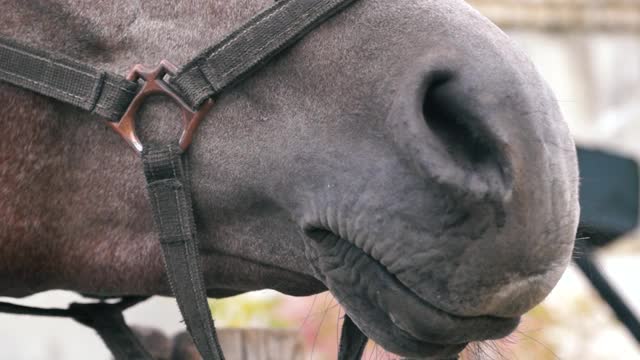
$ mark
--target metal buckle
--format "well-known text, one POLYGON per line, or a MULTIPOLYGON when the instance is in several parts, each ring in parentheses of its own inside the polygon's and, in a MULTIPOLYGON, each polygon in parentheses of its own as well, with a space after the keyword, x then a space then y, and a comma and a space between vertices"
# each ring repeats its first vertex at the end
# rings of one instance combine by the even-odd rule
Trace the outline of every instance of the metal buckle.
POLYGON ((158 67, 150 69, 140 64, 135 65, 127 76, 127 80, 132 81, 145 80, 142 88, 134 98, 119 122, 109 122, 109 124, 117 133, 121 135, 126 142, 133 147, 136 152, 141 153, 143 149, 143 145, 136 133, 135 124, 137 113, 148 96, 155 95, 164 95, 170 98, 181 107, 183 114, 183 131, 178 142, 180 147, 184 152, 190 145, 195 131, 201 121, 214 104, 212 100, 210 99, 203 103, 197 111, 192 110, 171 88, 163 79, 165 75, 175 76, 178 67, 163 59, 158 67))

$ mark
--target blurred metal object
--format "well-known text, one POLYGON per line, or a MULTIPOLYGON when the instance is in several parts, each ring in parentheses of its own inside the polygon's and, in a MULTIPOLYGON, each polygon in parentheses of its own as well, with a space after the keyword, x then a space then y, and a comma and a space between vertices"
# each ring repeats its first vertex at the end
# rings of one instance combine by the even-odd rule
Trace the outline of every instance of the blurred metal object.
POLYGON ((640 182, 638 166, 637 162, 632 159, 597 150, 579 148, 578 153, 581 181, 580 196, 581 216, 576 245, 574 252, 574 262, 596 290, 600 296, 610 307, 618 319, 628 330, 638 343, 640 343, 640 321, 602 272, 594 260, 594 254, 597 248, 611 243, 638 227, 640 192, 640 182))
POLYGON ((607 31, 640 32, 640 0, 505 0, 466 0, 472 5, 503 28, 528 28, 552 31, 607 31))
POLYGON ((636 315, 616 290, 610 283, 593 258, 593 250, 586 246, 578 246, 579 255, 574 256, 574 262, 589 281, 602 299, 607 303, 617 318, 627 329, 640 345, 640 321, 636 315))
POLYGON ((581 183, 580 194, 581 215, 578 236, 591 246, 604 246, 635 229, 638 225, 640 208, 640 180, 638 164, 635 160, 603 151, 591 149, 579 148, 578 153, 581 183))

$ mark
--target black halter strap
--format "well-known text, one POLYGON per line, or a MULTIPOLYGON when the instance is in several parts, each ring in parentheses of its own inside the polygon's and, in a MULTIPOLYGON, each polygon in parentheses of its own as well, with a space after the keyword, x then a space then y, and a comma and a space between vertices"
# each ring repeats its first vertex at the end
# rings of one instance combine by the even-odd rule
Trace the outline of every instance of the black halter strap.
POLYGON ((112 121, 117 121, 121 118, 136 94, 138 87, 137 83, 128 81, 121 76, 98 70, 82 63, 61 55, 37 49, 0 36, 0 80, 7 82, 12 84, 75 106, 112 121))
MULTIPOLYGON (((142 155, 149 197, 170 284, 188 329, 201 355, 208 360, 220 360, 224 358, 217 338, 207 300, 206 289, 199 261, 198 244, 191 197, 189 173, 183 155, 188 146, 197 123, 211 105, 210 99, 265 65, 269 60, 332 16, 357 0, 280 0, 214 46, 206 50, 186 65, 166 83, 162 79, 166 73, 173 75, 173 69, 166 63, 154 71, 139 67, 127 78, 101 71, 63 56, 32 48, 8 39, 0 38, 0 80, 7 82, 78 107, 110 120, 116 130, 142 155), (142 144, 135 134, 134 115, 147 95, 160 93, 170 96, 182 106, 185 117, 185 130, 178 144, 142 144), (137 81, 139 76, 148 81, 141 87, 137 81), (206 101, 205 110, 190 110, 201 108, 206 101)), ((95 329, 118 359, 150 359, 149 355, 142 347, 124 322, 121 312, 124 308, 100 303, 91 306, 73 305, 69 310, 29 311, 40 315, 69 316, 95 329)), ((367 338, 347 316, 342 332, 339 356, 340 360, 355 360, 361 357, 367 338)), ((0 311, 18 309, 10 306, 0 306, 0 311)), ((20 308, 18 312, 27 313, 27 308, 20 308)))
POLYGON ((199 258, 195 224, 193 216, 190 183, 185 165, 183 164, 182 151, 175 143, 167 145, 146 145, 142 155, 149 197, 152 207, 154 220, 161 245, 168 279, 185 322, 197 348, 204 359, 220 360, 224 358, 218 341, 209 306, 199 258))
POLYGON ((240 81, 255 70, 260 68, 272 58, 294 43, 337 12, 352 4, 356 0, 280 0, 276 4, 250 20, 219 43, 204 51, 183 67, 175 77, 171 79, 171 84, 177 88, 187 103, 196 108, 206 100, 219 94, 231 85, 240 81))

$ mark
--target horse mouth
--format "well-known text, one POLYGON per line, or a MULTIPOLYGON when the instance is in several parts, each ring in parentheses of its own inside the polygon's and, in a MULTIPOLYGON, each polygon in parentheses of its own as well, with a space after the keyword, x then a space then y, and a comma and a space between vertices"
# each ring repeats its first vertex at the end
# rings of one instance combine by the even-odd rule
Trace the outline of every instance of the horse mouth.
POLYGON ((378 261, 348 240, 329 231, 316 229, 305 232, 313 239, 319 256, 317 263, 322 280, 357 325, 373 340, 388 350, 402 356, 441 359, 456 357, 470 342, 504 338, 517 328, 520 318, 503 318, 491 316, 464 317, 452 314, 438 308, 419 296, 403 284, 378 261), (343 254, 339 265, 335 258, 336 254, 343 254))

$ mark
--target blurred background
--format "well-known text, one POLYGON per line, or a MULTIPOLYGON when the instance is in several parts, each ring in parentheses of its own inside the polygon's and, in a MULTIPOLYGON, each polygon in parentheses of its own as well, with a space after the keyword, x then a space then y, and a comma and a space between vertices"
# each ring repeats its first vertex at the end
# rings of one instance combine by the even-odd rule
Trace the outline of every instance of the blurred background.
MULTIPOLYGON (((578 144, 585 147, 601 149, 640 161, 640 0, 471 0, 470 4, 489 17, 506 32, 529 54, 542 74, 551 85, 578 144)), ((571 267, 549 298, 525 317, 519 330, 506 340, 475 346, 465 355, 465 359, 555 359, 580 360, 640 359, 640 346, 623 326, 618 322, 610 309, 599 297, 576 267, 571 267)), ((300 334, 305 359, 335 359, 342 311, 329 294, 323 294, 306 298, 287 297, 274 292, 264 291, 226 300, 211 300, 218 326, 225 327, 289 329, 300 334)), ((0 315, 0 359, 27 360, 85 359, 87 354, 94 354, 93 359, 109 359, 109 355, 95 334, 69 320, 28 318, 0 315)), ((636 314, 640 312, 640 235, 634 231, 595 253, 595 260, 636 314)), ((161 329, 169 337, 184 329, 174 301, 166 298, 154 298, 150 303, 130 309, 126 314, 129 323, 161 329)), ((52 292, 32 297, 21 303, 45 306, 65 306, 77 296, 62 292, 52 292)), ((370 343, 364 359, 391 359, 395 358, 370 343)))

